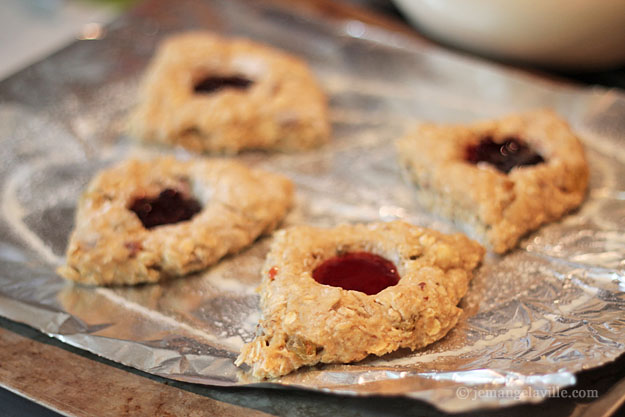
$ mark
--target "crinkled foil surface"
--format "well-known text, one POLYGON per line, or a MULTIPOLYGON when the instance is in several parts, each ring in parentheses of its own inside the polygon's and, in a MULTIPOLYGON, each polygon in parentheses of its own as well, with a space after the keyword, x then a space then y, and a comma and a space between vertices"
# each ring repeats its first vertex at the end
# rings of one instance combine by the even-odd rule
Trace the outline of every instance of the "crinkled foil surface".
POLYGON ((501 258, 489 253, 462 302, 466 315, 446 339, 418 352, 403 351, 353 364, 308 368, 271 382, 272 387, 293 386, 340 393, 405 395, 423 400, 449 412, 541 400, 532 394, 474 398, 475 389, 496 388, 503 392, 523 389, 552 390, 575 384, 575 372, 609 362, 625 350, 625 100, 622 92, 565 86, 468 59, 353 21, 323 21, 309 16, 305 18, 260 2, 150 1, 111 25, 100 40, 82 40, 0 84, 1 192, 0 249, 0 315, 23 322, 72 345, 153 374, 196 383, 229 386, 255 384, 233 363, 242 344, 252 338, 259 315, 256 288, 269 239, 264 237, 242 253, 230 257, 201 274, 156 285, 127 288, 94 288, 70 285, 54 273, 55 266, 61 264, 79 194, 94 172, 127 156, 149 156, 166 152, 186 156, 185 151, 151 148, 135 144, 123 135, 124 118, 134 102, 138 79, 160 38, 184 29, 203 28, 227 34, 248 36, 306 57, 330 96, 334 134, 332 144, 318 150, 296 154, 247 153, 239 157, 247 163, 289 175, 297 185, 297 204, 284 223, 331 226, 337 223, 400 219, 451 233, 455 226, 420 209, 397 165, 392 142, 408 127, 420 121, 467 122, 536 107, 552 107, 569 120, 584 142, 591 169, 591 191, 580 210, 526 237, 518 249, 501 258))

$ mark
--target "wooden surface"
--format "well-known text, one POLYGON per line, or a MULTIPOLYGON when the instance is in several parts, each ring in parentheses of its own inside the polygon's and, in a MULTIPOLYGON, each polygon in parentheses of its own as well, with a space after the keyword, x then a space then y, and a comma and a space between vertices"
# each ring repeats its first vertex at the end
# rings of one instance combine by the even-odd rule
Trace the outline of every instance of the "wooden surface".
POLYGON ((75 416, 199 416, 249 417, 269 415, 255 410, 226 403, 148 379, 144 377, 93 360, 54 346, 36 341, 9 330, 0 327, 0 385, 25 397, 30 398, 60 413, 75 416))

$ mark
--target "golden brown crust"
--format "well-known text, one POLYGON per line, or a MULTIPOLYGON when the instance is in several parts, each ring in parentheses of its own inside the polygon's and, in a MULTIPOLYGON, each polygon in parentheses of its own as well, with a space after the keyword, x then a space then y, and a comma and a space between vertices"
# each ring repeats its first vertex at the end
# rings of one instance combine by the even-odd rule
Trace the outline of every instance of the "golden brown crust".
POLYGON ((190 32, 171 37, 163 42, 147 70, 140 90, 139 103, 130 119, 129 128, 130 134, 142 140, 182 146, 197 152, 236 153, 243 149, 274 149, 290 151, 315 147, 328 141, 330 133, 326 98, 306 64, 299 59, 279 50, 244 39, 226 39, 207 32, 190 32), (195 82, 208 75, 217 76, 242 76, 252 81, 252 85, 243 91, 226 88, 210 94, 194 94, 193 87, 195 82))
POLYGON ((244 346, 236 363, 251 365, 254 377, 266 378, 282 376, 302 366, 333 362, 346 363, 360 360, 370 354, 382 355, 404 347, 415 349, 425 346, 443 337, 456 323, 461 311, 456 305, 466 291, 474 269, 482 259, 484 248, 460 234, 450 236, 398 221, 365 225, 344 225, 329 229, 300 226, 276 232, 262 272, 263 278, 260 286, 262 318, 259 325, 260 334, 251 342, 244 346), (366 251, 381 256, 394 262, 401 278, 397 285, 389 287, 374 295, 320 284, 313 279, 312 272, 318 265, 340 253, 366 251))
POLYGON ((399 158, 417 187, 417 196, 423 205, 437 214, 441 214, 472 228, 472 233, 498 253, 503 253, 514 247, 523 235, 537 228, 544 223, 558 219, 566 212, 578 206, 584 199, 588 181, 588 168, 582 145, 566 123, 550 110, 540 110, 517 115, 512 115, 499 120, 482 122, 467 126, 443 126, 427 124, 421 126, 397 142, 399 158), (516 167, 506 174, 485 163, 474 165, 464 160, 467 145, 478 143, 484 136, 490 136, 494 139, 515 136, 527 142, 543 156, 547 162, 531 166, 516 167))
POLYGON ((150 161, 128 160, 102 172, 90 182, 78 205, 75 227, 67 249, 67 265, 59 269, 59 273, 68 279, 89 284, 107 285, 152 282, 201 270, 228 254, 234 253, 253 242, 259 235, 272 231, 286 213, 292 202, 293 186, 289 180, 276 174, 250 169, 237 162, 218 159, 200 159, 183 162, 168 157, 150 161), (167 188, 178 190, 195 198, 204 206, 191 220, 146 229, 135 213, 128 209, 133 200, 142 196, 155 196, 167 188))

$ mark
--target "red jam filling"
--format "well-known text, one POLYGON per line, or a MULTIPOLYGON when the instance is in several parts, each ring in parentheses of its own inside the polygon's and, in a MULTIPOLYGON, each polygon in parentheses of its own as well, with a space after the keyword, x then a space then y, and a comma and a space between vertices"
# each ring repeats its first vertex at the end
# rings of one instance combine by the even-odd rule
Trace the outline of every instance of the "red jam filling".
POLYGON ((216 76, 211 76, 202 79, 194 85, 194 93, 207 94, 216 92, 225 88, 232 88, 242 90, 246 89, 254 82, 250 80, 239 76, 226 76, 222 77, 216 76))
POLYGON ((190 197, 186 197, 181 193, 173 189, 164 189, 157 197, 147 198, 139 198, 133 201, 129 208, 132 211, 137 215, 146 229, 150 229, 157 226, 176 223, 188 220, 200 211, 202 207, 198 201, 190 197))
POLYGON ((376 294, 388 287, 396 285, 400 279, 395 265, 390 261, 380 256, 366 252, 353 252, 337 256, 327 260, 317 267, 313 272, 313 277, 318 283, 342 288, 348 290, 360 291, 368 295, 376 294))
POLYGON ((543 157, 533 150, 528 144, 516 137, 506 137, 501 141, 495 142, 491 136, 486 136, 476 145, 467 146, 465 159, 469 162, 476 164, 480 162, 485 162, 491 164, 503 173, 509 173, 514 167, 535 165, 544 162, 543 157))
POLYGON ((270 280, 274 280, 278 272, 278 268, 275 266, 273 266, 269 271, 270 280))

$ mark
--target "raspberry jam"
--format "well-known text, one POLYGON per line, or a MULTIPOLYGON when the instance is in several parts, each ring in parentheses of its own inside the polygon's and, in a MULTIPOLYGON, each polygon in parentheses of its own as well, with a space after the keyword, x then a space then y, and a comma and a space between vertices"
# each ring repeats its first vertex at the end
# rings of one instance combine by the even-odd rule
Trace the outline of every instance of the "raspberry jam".
POLYGON ((211 76, 202 79, 194 85, 194 93, 207 94, 216 92, 225 88, 232 88, 242 90, 246 89, 254 82, 250 80, 239 76, 226 76, 222 77, 216 76, 211 76))
POLYGON ((157 226, 182 222, 190 219, 201 210, 201 206, 197 200, 185 196, 179 192, 173 189, 164 189, 157 197, 147 198, 139 198, 133 201, 129 208, 132 211, 137 215, 146 229, 150 229, 157 226))
POLYGON ((535 165, 544 162, 543 157, 536 152, 525 142, 515 137, 507 137, 496 143, 491 136, 485 136, 478 145, 467 146, 465 160, 474 164, 481 162, 485 162, 491 164, 503 173, 509 173, 514 167, 535 165))
POLYGON ((327 260, 317 267, 313 272, 313 277, 318 283, 342 288, 348 290, 360 291, 368 295, 376 294, 386 288, 397 284, 400 278, 397 272, 397 269, 392 262, 380 256, 366 252, 353 252, 337 256, 327 260))
POLYGON ((273 266, 269 271, 270 280, 274 280, 278 272, 278 268, 275 266, 273 266))

